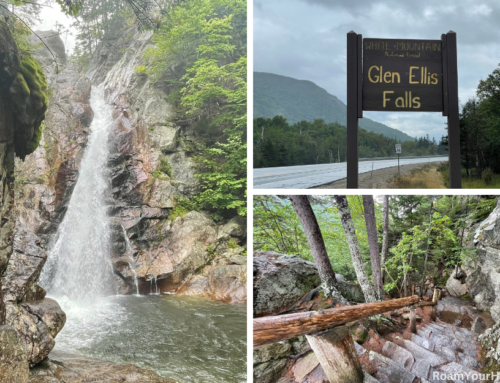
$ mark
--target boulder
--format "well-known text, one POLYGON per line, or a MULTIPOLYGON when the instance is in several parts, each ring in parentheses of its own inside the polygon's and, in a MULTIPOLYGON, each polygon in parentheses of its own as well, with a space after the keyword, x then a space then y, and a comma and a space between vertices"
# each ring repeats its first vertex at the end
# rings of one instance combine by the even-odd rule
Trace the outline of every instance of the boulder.
POLYGON ((229 264, 209 266, 204 267, 203 274, 194 276, 188 281, 181 286, 177 292, 178 295, 204 295, 209 297, 214 300, 229 303, 245 303, 247 299, 247 289, 246 287, 247 273, 246 257, 241 256, 226 260, 229 264))
POLYGON ((273 252, 258 251, 254 253, 253 266, 253 279, 254 296, 253 300, 254 316, 260 316, 276 314, 292 307, 307 293, 321 284, 321 280, 314 264, 296 256, 285 255, 273 252))
POLYGON ((15 304, 12 303, 6 304, 6 322, 22 335, 28 360, 31 366, 35 365, 45 359, 55 346, 54 338, 64 325, 66 318, 65 314, 61 309, 57 302, 49 298, 45 298, 35 302, 15 304))
POLYGON ((446 288, 448 292, 451 296, 457 297, 461 297, 467 293, 467 286, 465 282, 465 279, 456 279, 455 276, 455 271, 453 271, 448 279, 446 283, 446 288))
POLYGON ((3 301, 6 309, 6 323, 12 327, 22 338, 29 363, 33 365, 46 358, 55 345, 54 339, 64 325, 66 318, 65 314, 54 300, 45 297, 45 291, 36 283, 46 259, 47 255, 40 243, 40 238, 31 232, 20 228, 16 233, 14 240, 14 250, 3 278, 1 278, 2 284, 3 301))
MULTIPOLYGON (((254 316, 261 316, 274 314, 289 309, 299 302, 302 297, 313 289, 321 284, 321 280, 318 273, 316 265, 299 257, 264 251, 254 252, 254 316)), ((335 274, 340 292, 348 301, 355 302, 364 302, 364 297, 359 284, 346 281, 341 275, 335 274)))
POLYGON ((29 374, 29 365, 24 348, 24 344, 22 340, 15 330, 11 327, 6 325, 0 325, 0 382, 7 382, 24 383, 28 382, 29 374))

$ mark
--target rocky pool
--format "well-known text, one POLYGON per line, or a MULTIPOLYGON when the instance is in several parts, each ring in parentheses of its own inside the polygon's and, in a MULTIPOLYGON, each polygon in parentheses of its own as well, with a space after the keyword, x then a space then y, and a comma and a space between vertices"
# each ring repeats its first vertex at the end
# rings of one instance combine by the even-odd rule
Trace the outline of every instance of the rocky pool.
POLYGON ((182 383, 189 382, 210 382, 225 383, 246 382, 246 307, 242 305, 231 305, 194 298, 163 295, 133 296, 112 296, 96 300, 91 304, 84 306, 75 303, 66 298, 55 297, 67 315, 67 322, 63 329, 57 336, 54 351, 77 353, 119 363, 131 363, 143 368, 154 370, 160 375, 178 380, 182 383))

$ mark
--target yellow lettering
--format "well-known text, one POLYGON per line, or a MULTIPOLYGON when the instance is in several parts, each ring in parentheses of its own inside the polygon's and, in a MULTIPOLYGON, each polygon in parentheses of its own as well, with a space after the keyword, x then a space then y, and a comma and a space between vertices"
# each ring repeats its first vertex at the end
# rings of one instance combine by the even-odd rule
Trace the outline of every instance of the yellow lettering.
POLYGON ((383 106, 385 109, 386 105, 386 101, 390 101, 390 99, 388 98, 386 98, 386 94, 391 94, 395 92, 393 91, 384 91, 383 94, 383 106))
POLYGON ((438 83, 437 74, 438 73, 434 73, 431 75, 432 83, 430 84, 436 84, 438 83))
POLYGON ((372 66, 371 68, 370 66, 368 73, 368 77, 371 82, 376 83, 379 81, 379 76, 373 76, 375 77, 375 81, 371 76, 371 72, 373 68, 376 68, 377 71, 378 69, 379 71, 378 66, 372 66))
POLYGON ((403 97, 398 97, 396 100, 395 105, 396 103, 396 107, 400 108, 404 108, 405 101, 403 97), (398 103, 399 101, 399 105, 398 103))
POLYGON ((391 83, 391 72, 386 72, 384 75, 384 82, 387 83, 391 83))
POLYGON ((414 97, 412 101, 412 103, 414 103, 418 105, 419 106, 413 106, 413 108, 418 108, 416 109, 420 108, 421 105, 419 101, 420 99, 420 97, 414 97))
POLYGON ((415 69, 419 70, 417 66, 410 66, 410 70, 409 83, 412 84, 418 84, 418 81, 414 81, 411 79, 417 75, 412 74, 412 70, 415 69))
POLYGON ((398 72, 392 72, 392 83, 395 83, 395 76, 397 76, 397 82, 400 83, 400 76, 398 72))

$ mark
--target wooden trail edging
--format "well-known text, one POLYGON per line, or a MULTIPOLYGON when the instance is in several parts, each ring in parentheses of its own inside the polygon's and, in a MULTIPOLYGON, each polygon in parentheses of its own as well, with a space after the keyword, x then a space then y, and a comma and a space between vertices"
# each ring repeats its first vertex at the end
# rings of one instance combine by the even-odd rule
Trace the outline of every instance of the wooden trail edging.
MULTIPOLYGON (((354 306, 347 306, 323 310, 297 313, 277 316, 272 316, 257 318, 253 319, 253 342, 254 348, 304 335, 312 334, 317 332, 382 313, 399 308, 416 304, 419 302, 419 297, 415 295, 414 296, 379 302, 361 304, 354 306)), ((428 302, 432 305, 437 304, 433 302, 428 302)))

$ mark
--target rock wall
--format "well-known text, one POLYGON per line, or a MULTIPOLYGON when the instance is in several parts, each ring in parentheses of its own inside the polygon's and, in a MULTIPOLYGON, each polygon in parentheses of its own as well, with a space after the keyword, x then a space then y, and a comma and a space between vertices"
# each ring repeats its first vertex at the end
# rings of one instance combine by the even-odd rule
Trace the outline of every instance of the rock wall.
POLYGON ((107 36, 95 53, 88 75, 94 84, 104 83, 108 102, 114 106, 115 125, 110 138, 111 153, 109 161, 112 188, 110 197, 113 222, 113 253, 112 258, 115 270, 121 278, 121 292, 128 293, 135 289, 133 267, 138 278, 141 293, 147 293, 151 291, 172 292, 189 295, 202 295, 227 302, 246 302, 246 263, 242 257, 246 248, 246 231, 245 220, 240 217, 235 217, 227 222, 215 223, 207 213, 177 208, 179 201, 193 196, 200 192, 193 155, 196 155, 197 139, 195 132, 190 126, 180 126, 175 123, 175 111, 166 100, 167 94, 152 84, 144 73, 137 73, 136 67, 146 65, 142 54, 149 48, 154 47, 151 41, 152 32, 139 33, 134 27, 124 29, 117 24, 116 30, 107 36))
POLYGON ((481 222, 475 233, 472 244, 478 252, 472 256, 471 263, 467 270, 467 277, 466 282, 468 294, 472 297, 478 308, 484 310, 490 310, 492 317, 496 322, 500 322, 500 198, 495 208, 488 218, 481 222))
POLYGON ((135 27, 125 27, 117 22, 114 29, 107 35, 94 54, 88 73, 84 77, 73 62, 66 62, 62 40, 50 32, 40 32, 42 36, 53 36, 45 41, 55 53, 56 61, 43 47, 35 53, 47 75, 51 98, 40 146, 35 152, 16 164, 16 210, 18 228, 30 231, 38 237, 41 247, 48 249, 67 208, 75 184, 93 116, 89 101, 92 86, 104 85, 107 102, 114 107, 108 164, 111 170, 110 191, 108 199, 112 233, 112 259, 119 291, 125 294, 135 293, 134 279, 137 274, 140 293, 161 292, 176 292, 187 295, 199 295, 222 301, 235 303, 246 301, 246 243, 246 221, 239 216, 216 224, 207 212, 192 211, 178 206, 179 201, 197 194, 200 190, 195 174, 196 134, 190 126, 175 125, 174 111, 167 101, 165 90, 153 86, 145 74, 136 72, 135 68, 144 64, 142 56, 146 49, 153 46, 151 39, 152 32, 138 32, 135 27))

